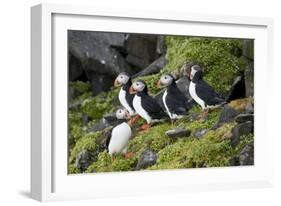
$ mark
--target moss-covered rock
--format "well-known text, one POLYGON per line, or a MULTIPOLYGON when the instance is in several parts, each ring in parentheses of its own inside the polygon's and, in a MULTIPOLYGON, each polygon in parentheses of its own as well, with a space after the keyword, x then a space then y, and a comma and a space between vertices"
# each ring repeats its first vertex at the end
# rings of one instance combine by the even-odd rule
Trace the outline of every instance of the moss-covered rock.
POLYGON ((159 151, 156 165, 153 166, 149 169, 168 169, 185 168, 204 167, 208 167, 229 166, 229 160, 231 159, 234 152, 233 148, 229 145, 229 139, 225 138, 225 134, 234 126, 227 124, 215 131, 210 131, 206 133, 204 137, 200 140, 194 138, 192 139, 181 139, 175 143, 170 145, 159 151))
POLYGON ((98 148, 98 146, 96 142, 97 137, 101 136, 100 135, 100 132, 95 132, 97 133, 87 133, 83 135, 82 136, 76 143, 72 150, 70 151, 69 162, 72 163, 74 162, 78 154, 84 150, 95 152, 98 148))
POLYGON ((204 76, 207 81, 218 91, 224 94, 229 90, 234 79, 239 73, 245 69, 246 61, 238 55, 235 51, 242 50, 243 43, 242 40, 236 39, 210 38, 189 37, 175 36, 166 36, 167 51, 166 58, 168 59, 168 63, 164 69, 168 72, 175 70, 180 68, 184 63, 192 61, 199 62, 203 65, 204 69, 204 76))

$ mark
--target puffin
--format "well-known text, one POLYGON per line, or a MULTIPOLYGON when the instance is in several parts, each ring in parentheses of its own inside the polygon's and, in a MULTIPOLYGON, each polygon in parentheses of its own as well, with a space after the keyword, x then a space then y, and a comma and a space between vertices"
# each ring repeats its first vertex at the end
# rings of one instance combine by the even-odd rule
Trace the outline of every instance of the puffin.
POLYGON ((128 141, 132 135, 132 131, 130 126, 127 122, 127 121, 130 117, 129 112, 125 109, 118 109, 116 112, 117 123, 115 127, 112 129, 109 137, 107 140, 106 144, 108 151, 108 152, 111 156, 114 154, 123 153, 126 157, 128 141))
POLYGON ((166 88, 166 89, 162 97, 163 102, 166 110, 172 122, 176 120, 176 119, 180 119, 184 117, 184 115, 186 115, 188 111, 188 104, 189 106, 188 100, 184 94, 180 91, 173 76, 170 74, 165 74, 163 75, 162 75, 157 83, 157 87, 160 88, 166 88))
POLYGON ((163 111, 161 107, 154 98, 148 95, 148 91, 147 86, 145 82, 141 80, 138 80, 134 82, 130 88, 130 92, 131 94, 135 94, 133 101, 133 105, 135 109, 135 110, 142 118, 146 120, 147 124, 143 125, 141 128, 142 130, 146 130, 150 128, 153 121, 156 121, 167 117, 166 113, 163 111))
POLYGON ((119 92, 118 97, 121 104, 129 113, 131 117, 135 115, 135 110, 133 106, 133 102, 134 94, 130 94, 129 91, 130 88, 132 84, 131 78, 127 73, 123 72, 117 76, 117 77, 114 82, 114 87, 117 87, 122 86, 119 92))
POLYGON ((208 109, 213 108, 215 108, 224 105, 226 102, 208 83, 204 81, 203 76, 203 72, 200 66, 198 65, 193 65, 190 70, 189 76, 190 82, 191 80, 189 87, 189 92, 192 98, 200 105, 202 109, 207 111, 208 113, 208 109))

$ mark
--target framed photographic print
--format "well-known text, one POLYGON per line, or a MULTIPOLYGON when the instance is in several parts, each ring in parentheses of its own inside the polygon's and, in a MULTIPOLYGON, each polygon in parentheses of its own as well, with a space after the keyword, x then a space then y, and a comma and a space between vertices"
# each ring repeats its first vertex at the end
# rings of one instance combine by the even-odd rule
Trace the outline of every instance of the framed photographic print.
POLYGON ((31 192, 34 199, 44 201, 177 192, 220 190, 239 188, 272 186, 272 136, 267 119, 267 108, 274 103, 266 101, 265 95, 271 95, 268 89, 271 85, 269 75, 272 75, 272 20, 267 18, 241 17, 138 11, 131 11, 49 4, 43 4, 31 8, 32 16, 32 111, 31 192))

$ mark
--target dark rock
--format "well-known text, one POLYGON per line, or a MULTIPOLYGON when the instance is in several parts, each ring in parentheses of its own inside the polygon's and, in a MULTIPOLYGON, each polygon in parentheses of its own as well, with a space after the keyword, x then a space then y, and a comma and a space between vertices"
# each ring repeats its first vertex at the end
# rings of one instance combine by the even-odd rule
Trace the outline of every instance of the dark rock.
POLYGON ((69 50, 71 54, 80 61, 84 69, 89 76, 88 79, 91 80, 93 73, 107 75, 113 77, 117 76, 120 72, 125 71, 130 73, 131 71, 130 65, 126 62, 124 58, 117 49, 113 48, 112 45, 117 47, 124 44, 125 38, 123 34, 115 34, 94 32, 76 31, 68 31, 69 45, 69 50))
POLYGON ((136 168, 135 166, 135 170, 137 170, 146 169, 146 168, 151 166, 155 164, 157 160, 157 154, 150 150, 144 150, 146 151, 142 152, 139 159, 136 168))
POLYGON ((244 147, 239 155, 239 161, 240 165, 254 165, 254 145, 252 144, 248 145, 247 145, 244 147))
POLYGON ((236 78, 233 83, 231 87, 230 91, 227 96, 226 99, 227 102, 231 102, 229 101, 241 98, 244 98, 245 96, 245 87, 244 76, 243 75, 236 77, 236 78))
POLYGON ((252 103, 248 103, 245 108, 245 112, 249 114, 253 114, 254 112, 254 107, 252 103))
POLYGON ((97 160, 97 158, 98 152, 94 152, 86 150, 81 151, 79 154, 78 154, 76 158, 75 165, 80 171, 80 172, 84 172, 91 164, 97 160))
POLYGON ((240 112, 231 107, 227 105, 224 105, 223 109, 221 113, 218 121, 214 126, 212 129, 216 129, 220 127, 222 124, 230 122, 234 120, 236 116, 240 114, 240 112))
POLYGON ((88 129, 88 132, 92 132, 101 131, 110 126, 111 126, 104 118, 100 120, 95 123, 92 127, 88 129))
POLYGON ((203 137, 208 131, 208 129, 198 129, 194 132, 194 136, 199 139, 203 137))
POLYGON ((106 115, 101 119, 95 123, 92 127, 88 129, 88 132, 92 132, 101 131, 109 127, 114 126, 116 125, 117 119, 115 113, 111 113, 106 115))
POLYGON ((253 97, 254 95, 254 63, 252 62, 250 62, 245 69, 244 74, 245 78, 244 76, 245 81, 246 95, 248 97, 253 97))
POLYGON ((243 56, 252 61, 253 59, 254 61, 254 40, 246 39, 248 40, 243 40, 243 56))
POLYGON ((86 71, 87 75, 90 80, 91 85, 91 89, 93 96, 95 96, 104 91, 109 91, 113 84, 114 78, 113 78, 110 76, 102 74, 98 74, 91 71, 86 71))
POLYGON ((85 125, 83 126, 87 125, 87 124, 89 121, 89 116, 85 114, 83 114, 81 118, 82 125, 85 125))
POLYGON ((130 54, 129 53, 126 57, 126 61, 132 65, 141 69, 138 70, 141 70, 145 68, 149 65, 149 63, 148 59, 135 56, 134 56, 130 54))
POLYGON ((167 50, 165 42, 165 36, 164 36, 161 35, 157 36, 157 43, 156 52, 160 55, 162 55, 166 53, 166 48, 167 50))
POLYGON ((247 135, 251 133, 253 133, 253 122, 249 121, 248 122, 242 123, 239 124, 235 126, 232 130, 231 143, 232 147, 236 147, 239 143, 241 139, 241 138, 243 135, 247 135))
POLYGON ((167 61, 166 62, 165 56, 162 56, 160 57, 153 62, 147 67, 140 72, 132 76, 134 77, 132 78, 137 77, 144 76, 157 73, 160 72, 161 69, 165 66, 167 61))
POLYGON ((243 123, 249 121, 254 121, 254 115, 252 114, 239 114, 239 115, 235 117, 235 121, 238 123, 243 123))
MULTIPOLYGON (((129 55, 143 59, 143 65, 137 65, 142 69, 146 67, 158 57, 156 54, 157 40, 157 36, 155 35, 146 35, 134 34, 130 34, 127 36, 126 45, 126 51, 129 55)), ((127 61, 133 64, 135 62, 131 62, 127 60, 127 61)))
POLYGON ((240 165, 239 160, 240 159, 236 156, 234 156, 234 157, 230 159, 229 164, 231 166, 239 166, 240 165))
POLYGON ((189 137, 191 133, 191 131, 187 129, 183 128, 174 128, 176 129, 169 130, 165 132, 165 136, 166 135, 171 138, 178 138, 189 137))
POLYGON ((68 72, 69 76, 69 81, 74 81, 80 78, 83 74, 83 69, 82 64, 80 60, 70 53, 69 54, 69 68, 68 72))

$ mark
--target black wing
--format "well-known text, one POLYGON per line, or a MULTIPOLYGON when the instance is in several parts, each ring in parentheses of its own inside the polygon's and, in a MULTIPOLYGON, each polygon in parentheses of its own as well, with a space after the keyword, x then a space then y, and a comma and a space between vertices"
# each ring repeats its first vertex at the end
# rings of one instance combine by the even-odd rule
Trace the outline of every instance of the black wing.
POLYGON ((177 89, 178 90, 173 90, 172 93, 168 93, 170 94, 166 96, 166 104, 169 109, 170 112, 176 114, 180 115, 184 115, 188 112, 189 104, 187 99, 181 91, 177 89))
POLYGON ((105 133, 105 144, 107 151, 108 149, 108 148, 111 138, 113 128, 111 129, 105 133))
POLYGON ((160 119, 166 117, 167 117, 166 113, 163 111, 161 107, 153 97, 146 95, 142 95, 141 97, 142 103, 141 101, 142 106, 152 118, 153 119, 160 119))
POLYGON ((130 92, 126 92, 126 97, 125 95, 126 100, 131 108, 134 110, 133 103, 133 99, 135 95, 133 94, 128 93, 130 92))
POLYGON ((225 101, 208 83, 202 80, 196 84, 196 92, 199 97, 208 105, 215 105, 224 103, 225 101))

